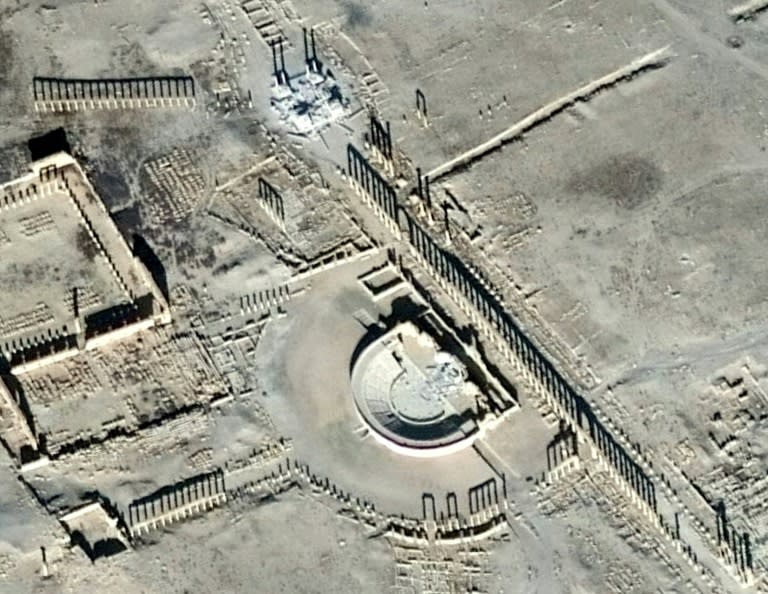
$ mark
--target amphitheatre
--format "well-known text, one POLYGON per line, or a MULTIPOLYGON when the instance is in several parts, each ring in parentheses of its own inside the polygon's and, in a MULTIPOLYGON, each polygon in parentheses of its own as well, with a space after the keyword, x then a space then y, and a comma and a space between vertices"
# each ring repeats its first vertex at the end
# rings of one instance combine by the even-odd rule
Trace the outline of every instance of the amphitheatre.
POLYGON ((135 2, 68 0, 51 4, 33 0, 0 9, 0 592, 140 592, 643 593, 768 593, 768 432, 768 359, 764 205, 768 176, 768 2, 761 0, 478 1, 242 0, 135 2))
POLYGON ((439 456, 467 447, 481 430, 486 410, 489 414, 494 406, 500 414, 513 406, 501 400, 501 395, 497 393, 496 401, 481 391, 477 383, 487 379, 475 371, 470 378, 466 365, 448 350, 447 345, 440 345, 427 330, 423 330, 409 320, 394 326, 365 348, 353 363, 351 382, 355 405, 361 420, 384 445, 399 453, 415 456, 439 456))

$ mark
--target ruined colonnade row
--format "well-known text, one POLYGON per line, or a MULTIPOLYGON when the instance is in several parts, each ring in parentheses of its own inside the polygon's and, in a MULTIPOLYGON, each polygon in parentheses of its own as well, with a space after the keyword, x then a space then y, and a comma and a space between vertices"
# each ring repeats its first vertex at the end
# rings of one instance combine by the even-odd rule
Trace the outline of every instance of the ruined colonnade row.
POLYGON ((261 201, 262 206, 277 225, 284 229, 285 223, 285 216, 284 201, 282 196, 278 190, 263 178, 259 176, 258 181, 258 196, 261 201))
POLYGON ((478 280, 456 256, 440 247, 428 233, 408 214, 404 213, 408 229, 409 242, 419 257, 476 309, 502 338, 516 358, 520 360, 533 376, 556 400, 557 410, 576 427, 588 435, 602 455, 642 500, 656 513, 657 509, 655 486, 652 481, 598 419, 588 404, 564 379, 549 361, 517 326, 486 287, 478 280))
MULTIPOLYGON (((614 436, 583 397, 576 392, 550 361, 516 324, 488 285, 455 255, 439 246, 432 238, 405 209, 398 205, 394 191, 351 143, 347 152, 350 183, 355 190, 399 239, 406 230, 412 253, 456 303, 468 314, 478 330, 493 340, 495 344, 532 385, 536 393, 545 399, 559 417, 569 423, 577 434, 593 445, 593 453, 606 464, 609 472, 639 506, 650 520, 661 529, 666 525, 658 508, 656 485, 651 477, 614 436)), ((720 559, 728 564, 732 550, 744 549, 748 552, 737 559, 750 570, 742 573, 747 582, 753 568, 748 537, 744 535, 733 545, 725 539, 721 539, 720 559)), ((425 198, 420 186, 419 194, 425 198)))
POLYGON ((553 408, 590 439, 602 456, 654 515, 657 513, 656 487, 652 480, 617 441, 597 417, 588 404, 568 383, 549 361, 517 326, 487 287, 479 281, 459 258, 439 246, 408 212, 399 207, 394 190, 353 145, 347 147, 347 168, 351 183, 375 209, 381 218, 387 217, 389 225, 402 229, 404 220, 409 242, 418 258, 435 274, 472 305, 501 337, 512 355, 522 363, 527 375, 544 387, 545 394, 554 396, 553 408))
POLYGON ((370 121, 370 128, 368 141, 375 160, 381 163, 389 175, 394 173, 394 157, 393 146, 390 122, 381 123, 372 112, 369 117, 370 121))
POLYGON ((156 493, 132 502, 128 508, 127 525, 132 536, 146 532, 158 526, 176 521, 182 517, 213 507, 223 502, 226 498, 226 490, 224 480, 224 473, 220 468, 213 472, 188 479, 156 493))
POLYGON ((740 575, 746 578, 750 575, 753 569, 753 562, 751 542, 749 534, 745 532, 740 533, 732 527, 726 513, 725 505, 722 501, 716 508, 716 523, 717 541, 720 554, 726 561, 736 567, 740 575))
MULTIPOLYGON (((507 497, 506 486, 506 479, 502 477, 502 499, 499 498, 498 480, 494 477, 468 489, 469 514, 474 515, 494 506, 503 506, 503 499, 507 497)), ((437 504, 434 494, 426 492, 422 494, 422 519, 436 521, 440 518, 442 520, 444 516, 448 518, 460 518, 458 499, 455 492, 448 492, 445 497, 447 513, 443 514, 442 509, 438 515, 437 504)))
POLYGON ((194 107, 196 93, 194 80, 190 76, 129 78, 119 79, 70 79, 39 77, 33 78, 33 96, 36 111, 67 111, 83 109, 98 109, 183 106, 194 107))
POLYGON ((347 145, 347 173, 349 177, 350 183, 357 192, 362 194, 363 198, 373 209, 379 217, 397 237, 401 238, 401 227, 399 219, 400 209, 398 204, 395 190, 379 172, 372 166, 361 152, 351 144, 347 145))

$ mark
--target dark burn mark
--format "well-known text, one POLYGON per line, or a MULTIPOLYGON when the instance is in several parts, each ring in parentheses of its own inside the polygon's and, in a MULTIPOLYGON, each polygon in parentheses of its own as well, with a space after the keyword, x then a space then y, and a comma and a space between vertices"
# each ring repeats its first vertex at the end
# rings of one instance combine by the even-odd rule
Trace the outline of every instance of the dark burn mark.
POLYGON ((365 5, 350 1, 348 1, 342 5, 346 18, 346 25, 352 29, 369 26, 372 22, 372 18, 369 10, 365 5))
POLYGON ((612 157, 582 173, 578 173, 572 177, 567 186, 569 192, 576 194, 582 194, 586 193, 601 196, 614 202, 625 209, 635 209, 653 197, 659 190, 662 184, 663 174, 655 164, 641 157, 630 154, 626 154, 612 157))

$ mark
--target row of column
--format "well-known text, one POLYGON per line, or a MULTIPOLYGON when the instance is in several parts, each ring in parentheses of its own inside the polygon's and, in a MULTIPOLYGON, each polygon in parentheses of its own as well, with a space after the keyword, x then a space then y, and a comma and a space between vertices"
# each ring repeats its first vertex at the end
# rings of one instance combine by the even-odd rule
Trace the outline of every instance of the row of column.
POLYGON ((193 98, 195 94, 195 86, 193 78, 186 77, 158 77, 119 79, 66 79, 35 77, 33 81, 34 101, 98 100, 127 99, 178 98, 193 98))
MULTIPOLYGON (((552 442, 548 443, 546 448, 547 460, 547 470, 551 471, 568 459, 578 453, 578 446, 577 435, 569 425, 556 435, 552 442)), ((565 421, 561 421, 561 426, 565 425, 565 421)))
MULTIPOLYGON (((492 478, 484 482, 468 489, 469 510, 470 514, 474 514, 491 506, 499 504, 499 497, 497 479, 492 478)), ((434 495, 430 493, 422 493, 422 515, 424 520, 429 520, 431 514, 431 520, 437 521, 438 517, 436 501, 434 495)), ((446 500, 447 518, 459 518, 458 499, 456 493, 449 491, 446 495, 446 500)), ((442 510, 439 512, 441 521, 445 516, 442 510)))
POLYGON ((258 195, 270 212, 283 224, 285 220, 284 200, 276 188, 270 184, 264 179, 260 177, 258 179, 258 195))
POLYGON ((732 528, 727 518, 724 502, 721 502, 716 508, 716 523, 718 544, 722 558, 728 563, 734 565, 742 579, 746 581, 750 579, 753 568, 753 563, 750 538, 748 533, 739 534, 736 530, 732 528))
MULTIPOLYGON (((436 501, 434 495, 430 493, 422 493, 422 515, 424 520, 430 520, 429 516, 431 511, 431 521, 438 521, 438 515, 436 501)), ((458 501, 456 493, 449 491, 446 495, 446 512, 440 511, 440 518, 441 522, 445 517, 450 518, 459 518, 458 501)))
POLYGON ((140 522, 151 521, 177 509, 221 494, 225 492, 224 477, 223 471, 217 471, 196 477, 177 484, 155 495, 131 503, 128 508, 128 525, 132 526, 140 522))
POLYGON ((413 218, 406 214, 409 241, 431 269, 455 288, 471 305, 500 335, 535 380, 541 384, 548 394, 553 396, 561 417, 565 416, 583 430, 585 417, 589 422, 589 430, 598 448, 631 488, 655 511, 656 507, 655 487, 650 479, 608 432, 592 412, 588 404, 565 380, 546 357, 541 354, 537 348, 510 318, 487 287, 471 273, 460 259, 441 248, 413 218))
POLYGON ((290 86, 290 76, 285 67, 285 64, 283 48, 283 39, 281 35, 278 39, 269 42, 272 51, 273 67, 273 75, 278 85, 283 85, 290 86), (278 48, 279 52, 280 62, 278 68, 278 48))
MULTIPOLYGON (((432 203, 430 185, 430 180, 428 175, 422 176, 422 172, 421 168, 417 168, 417 192, 419 196, 429 209, 432 209, 432 203)), ((449 230, 448 227, 447 210, 445 210, 445 221, 446 229, 449 230)))
POLYGON ((657 512, 657 503, 654 483, 645 473, 639 465, 627 454, 625 450, 595 416, 590 409, 585 416, 589 425, 589 435, 603 456, 618 473, 621 477, 654 512, 657 512))
POLYGON ((40 334, 11 340, 2 344, 0 351, 11 366, 15 366, 76 347, 77 343, 77 336, 69 333, 65 325, 61 332, 57 328, 48 330, 48 335, 40 334))
POLYGON ((316 49, 315 35, 314 28, 310 30, 311 36, 311 55, 310 52, 310 48, 307 39, 307 29, 303 28, 304 55, 306 67, 308 71, 317 74, 322 74, 322 62, 318 59, 316 49))
MULTIPOLYGON (((547 384, 553 386, 556 382, 556 372, 539 356, 535 348, 523 333, 519 330, 493 296, 471 273, 461 261, 452 254, 442 249, 412 218, 408 217, 409 237, 412 244, 435 272, 450 283, 513 348, 516 355, 533 371, 538 380, 544 377, 547 384)), ((569 408, 575 409, 575 403, 571 402, 569 408)), ((561 395, 565 394, 561 389, 561 395)))
POLYGON ((280 285, 278 287, 262 291, 241 296, 240 301, 240 305, 241 313, 248 313, 254 311, 265 311, 278 306, 290 300, 290 291, 288 285, 280 285))
POLYGON ((17 205, 30 202, 39 198, 39 195, 36 184, 31 184, 21 189, 9 188, 5 190, 2 196, 0 196, 0 210, 8 209, 17 205))
POLYGON ((59 169, 56 164, 52 164, 41 168, 39 172, 39 175, 41 182, 50 182, 55 180, 59 178, 62 179, 64 178, 64 171, 59 169))
POLYGON ((365 158, 353 145, 349 144, 347 148, 348 164, 348 174, 374 201, 388 218, 399 228, 399 211, 395 191, 386 181, 368 162, 365 158))
POLYGON ((388 121, 385 128, 372 112, 370 115, 370 143, 385 159, 392 160, 393 155, 391 129, 388 121))
POLYGON ((55 165, 51 165, 41 169, 40 174, 40 184, 34 182, 11 185, 5 188, 2 195, 0 195, 0 210, 4 210, 16 207, 23 204, 27 204, 40 198, 52 195, 60 189, 57 183, 58 179, 63 179, 63 172, 58 171, 55 165))
POLYGON ((499 504, 499 498, 496 478, 492 478, 468 490, 470 515, 485 509, 490 506, 499 504))
POLYGON ((357 511, 371 514, 376 513, 376 508, 374 503, 358 497, 353 497, 351 493, 343 490, 330 481, 328 477, 321 477, 312 473, 308 465, 299 462, 295 460, 286 459, 286 469, 283 473, 283 465, 279 463, 277 474, 274 471, 271 476, 277 479, 281 478, 286 479, 292 476, 297 476, 306 481, 312 486, 319 488, 326 494, 331 496, 344 503, 350 505, 354 504, 357 511))

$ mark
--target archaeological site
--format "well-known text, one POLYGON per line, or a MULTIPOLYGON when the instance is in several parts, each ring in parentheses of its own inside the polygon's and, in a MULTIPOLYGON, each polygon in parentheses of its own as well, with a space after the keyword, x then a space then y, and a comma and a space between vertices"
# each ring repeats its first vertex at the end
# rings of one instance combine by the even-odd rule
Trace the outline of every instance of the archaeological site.
POLYGON ((768 0, 0 0, 0 593, 259 593, 768 594, 768 249, 768 93, 768 0))

